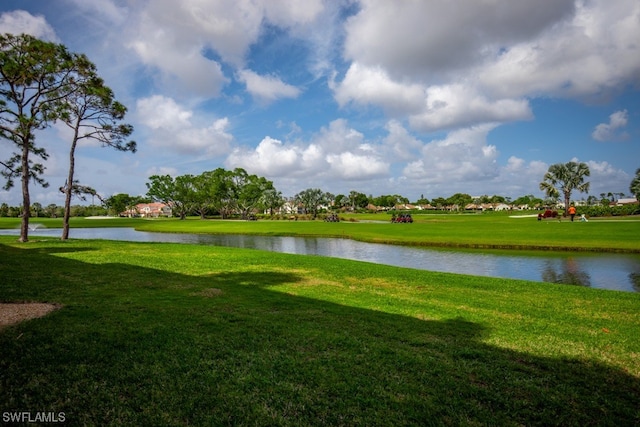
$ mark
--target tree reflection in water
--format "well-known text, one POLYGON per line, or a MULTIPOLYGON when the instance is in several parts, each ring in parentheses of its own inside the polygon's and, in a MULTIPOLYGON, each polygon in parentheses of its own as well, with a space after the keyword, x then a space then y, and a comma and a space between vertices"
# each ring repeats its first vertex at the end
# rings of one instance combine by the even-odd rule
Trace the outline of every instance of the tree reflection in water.
POLYGON ((546 282, 583 286, 587 287, 591 286, 591 276, 585 271, 581 270, 578 262, 574 258, 570 257, 559 263, 553 263, 549 262, 545 263, 545 267, 542 273, 542 280, 546 282))
POLYGON ((629 274, 629 277, 635 291, 640 292, 640 272, 633 272, 629 274))

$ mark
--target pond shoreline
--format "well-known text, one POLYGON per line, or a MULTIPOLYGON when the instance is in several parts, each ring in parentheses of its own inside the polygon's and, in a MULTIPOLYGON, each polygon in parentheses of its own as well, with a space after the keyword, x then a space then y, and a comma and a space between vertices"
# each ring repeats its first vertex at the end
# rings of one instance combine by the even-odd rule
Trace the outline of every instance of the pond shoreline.
POLYGON ((249 232, 241 232, 243 233, 229 231, 221 232, 209 232, 200 230, 196 231, 174 231, 156 230, 133 227, 136 231, 157 233, 174 234, 211 235, 239 235, 273 237, 329 238, 346 239, 364 243, 381 244, 408 247, 449 249, 478 249, 520 251, 535 251, 546 252, 551 251, 560 253, 565 252, 571 252, 635 254, 640 254, 640 249, 622 248, 588 247, 566 246, 528 245, 496 244, 451 243, 435 242, 402 241, 379 239, 365 239, 343 234, 281 233, 275 234, 271 233, 249 232))
MULTIPOLYGON (((387 244, 353 239, 345 236, 331 237, 266 235, 262 234, 161 232, 141 231, 131 227, 100 227, 96 228, 73 228, 70 240, 103 240, 137 242, 170 243, 232 247, 302 255, 331 257, 400 267, 484 277, 497 277, 555 283, 629 292, 640 292, 640 258, 638 254, 588 251, 571 251, 509 250, 494 244, 480 249, 458 246, 454 247, 387 244)), ((37 237, 44 237, 50 241, 59 236, 60 228, 39 228, 32 233, 33 241, 38 241, 37 237)), ((5 230, 0 234, 17 236, 19 230, 5 230)))

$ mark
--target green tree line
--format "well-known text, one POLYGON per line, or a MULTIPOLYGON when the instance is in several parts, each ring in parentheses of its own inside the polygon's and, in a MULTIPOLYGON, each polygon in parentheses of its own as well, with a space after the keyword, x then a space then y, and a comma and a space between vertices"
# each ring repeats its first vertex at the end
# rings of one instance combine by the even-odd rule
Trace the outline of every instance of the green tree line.
MULTIPOLYGON (((365 211, 372 206, 390 209, 400 205, 410 205, 409 199, 398 194, 373 196, 353 190, 346 194, 333 195, 318 188, 309 188, 288 199, 283 196, 268 179, 247 173, 244 169, 227 170, 220 168, 198 175, 182 175, 175 177, 168 175, 152 175, 146 184, 148 191, 145 196, 132 196, 122 193, 114 195, 102 201, 102 208, 92 203, 91 207, 74 206, 69 209, 49 204, 45 209, 37 202, 30 207, 30 216, 61 216, 67 211, 72 216, 80 216, 108 214, 114 215, 133 210, 137 204, 157 201, 172 206, 173 214, 184 219, 188 215, 199 215, 202 219, 209 215, 218 215, 225 218, 236 215, 246 219, 255 213, 265 212, 273 216, 288 201, 295 212, 307 214, 314 218, 323 210, 340 211, 365 211)), ((470 204, 493 204, 502 203, 517 207, 526 206, 531 210, 557 205, 561 194, 565 209, 573 191, 587 191, 589 183, 584 182, 588 168, 585 164, 552 164, 539 186, 547 193, 545 200, 530 194, 513 199, 499 195, 474 197, 465 193, 457 193, 447 198, 437 197, 430 200, 421 195, 414 205, 430 205, 434 209, 446 211, 462 211, 470 204)), ((638 214, 639 205, 623 206, 613 206, 617 197, 624 197, 623 193, 601 193, 599 197, 592 195, 580 201, 580 212, 590 216, 638 214)), ((24 206, 11 207, 4 203, 0 207, 0 216, 23 216, 24 206)), ((640 168, 630 186, 632 193, 640 184, 640 168)), ((84 199, 88 195, 100 197, 87 186, 79 196, 84 199)))
POLYGON ((174 178, 169 175, 152 175, 146 185, 148 189, 147 196, 154 200, 171 206, 175 215, 183 219, 191 212, 196 212, 202 219, 208 214, 218 214, 224 219, 236 213, 240 214, 242 218, 246 219, 256 210, 274 210, 280 207, 285 202, 281 194, 274 188, 273 183, 265 178, 250 174, 240 167, 230 171, 222 168, 218 168, 212 171, 206 171, 199 175, 181 175, 174 178))

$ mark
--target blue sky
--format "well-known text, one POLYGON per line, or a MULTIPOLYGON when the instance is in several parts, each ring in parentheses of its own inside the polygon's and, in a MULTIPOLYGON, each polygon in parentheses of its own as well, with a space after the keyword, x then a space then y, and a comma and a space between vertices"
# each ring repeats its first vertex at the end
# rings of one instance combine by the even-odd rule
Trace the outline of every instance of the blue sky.
MULTIPOLYGON (((488 3, 471 0, 390 1, 386 0, 141 0, 5 0, 0 5, 0 32, 25 33, 66 45, 71 51, 87 54, 120 101, 129 108, 126 121, 134 126, 138 152, 132 155, 86 143, 77 150, 77 179, 106 197, 118 193, 144 195, 150 174, 196 174, 219 167, 244 169, 272 180, 285 197, 311 187, 337 194, 359 191, 369 195, 400 194, 410 199, 446 197, 458 192, 516 197, 528 194, 543 196, 538 186, 550 164, 577 160, 590 165, 591 195, 612 192, 629 193, 629 185, 640 162, 640 3, 636 0, 496 0, 488 3)), ((64 183, 68 160, 69 134, 56 124, 37 135, 37 142, 50 152, 45 175, 50 188, 32 187, 32 202, 63 204, 58 188, 64 183)), ((0 192, 0 203, 21 204, 18 188, 0 192)), ((13 150, 7 141, 0 141, 0 156, 7 159, 13 150)))

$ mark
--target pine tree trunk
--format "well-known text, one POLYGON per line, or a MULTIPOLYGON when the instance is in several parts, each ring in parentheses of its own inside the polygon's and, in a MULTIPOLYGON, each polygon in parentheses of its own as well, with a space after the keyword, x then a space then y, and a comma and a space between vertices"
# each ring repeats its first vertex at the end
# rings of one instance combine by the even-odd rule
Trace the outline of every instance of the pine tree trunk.
POLYGON ((29 182, 30 174, 28 157, 30 150, 29 151, 30 145, 29 138, 27 137, 25 142, 23 139, 22 155, 21 162, 22 172, 21 178, 23 201, 23 211, 21 223, 21 228, 19 242, 28 242, 29 223, 30 213, 30 203, 29 182))
POLYGON ((69 173, 68 175, 67 184, 65 188, 65 202, 63 224, 63 229, 62 233, 61 240, 67 240, 69 235, 69 226, 71 202, 73 187, 73 183, 75 164, 75 151, 77 143, 78 137, 78 126, 76 126, 73 140, 70 151, 69 173))

